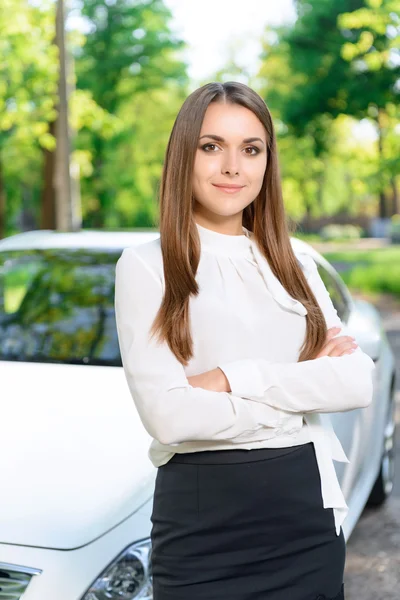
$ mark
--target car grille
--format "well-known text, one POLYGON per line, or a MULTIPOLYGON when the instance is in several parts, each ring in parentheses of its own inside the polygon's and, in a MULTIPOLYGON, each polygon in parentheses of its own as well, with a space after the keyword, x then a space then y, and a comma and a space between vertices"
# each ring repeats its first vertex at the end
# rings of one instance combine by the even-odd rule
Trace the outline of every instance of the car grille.
POLYGON ((22 599, 32 577, 41 573, 41 570, 26 567, 22 567, 15 565, 0 563, 0 600, 18 600, 22 599))

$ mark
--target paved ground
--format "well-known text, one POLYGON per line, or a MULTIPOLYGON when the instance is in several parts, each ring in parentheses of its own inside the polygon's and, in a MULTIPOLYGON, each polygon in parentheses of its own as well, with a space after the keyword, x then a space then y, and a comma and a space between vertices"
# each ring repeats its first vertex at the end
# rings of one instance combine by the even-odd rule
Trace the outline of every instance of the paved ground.
POLYGON ((347 545, 347 556, 345 578, 346 600, 400 600, 400 594, 400 301, 395 301, 389 296, 381 296, 380 299, 363 296, 374 303, 379 309, 383 317, 385 329, 396 357, 397 369, 397 384, 396 397, 398 409, 397 414, 398 432, 397 439, 398 459, 394 493, 382 509, 366 509, 356 527, 347 545))

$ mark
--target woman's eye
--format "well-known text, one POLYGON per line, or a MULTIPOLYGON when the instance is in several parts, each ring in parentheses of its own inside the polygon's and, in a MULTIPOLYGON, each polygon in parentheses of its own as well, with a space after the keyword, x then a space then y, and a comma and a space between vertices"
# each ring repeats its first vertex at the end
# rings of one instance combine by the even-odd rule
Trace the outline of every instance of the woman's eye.
MULTIPOLYGON (((209 143, 204 145, 203 144, 202 149, 205 150, 207 152, 209 147, 217 148, 218 147, 214 144, 209 143)), ((215 151, 214 149, 213 151, 215 151)))
POLYGON ((250 153, 246 153, 248 154, 252 156, 253 156, 259 153, 260 152, 258 148, 256 147, 246 147, 245 150, 249 150, 254 151, 250 153))
MULTIPOLYGON (((218 150, 219 149, 217 145, 212 143, 209 143, 205 144, 201 147, 203 151, 210 152, 214 152, 218 150)), ((257 147, 249 146, 244 149, 249 156, 253 156, 258 155, 260 151, 257 147)))

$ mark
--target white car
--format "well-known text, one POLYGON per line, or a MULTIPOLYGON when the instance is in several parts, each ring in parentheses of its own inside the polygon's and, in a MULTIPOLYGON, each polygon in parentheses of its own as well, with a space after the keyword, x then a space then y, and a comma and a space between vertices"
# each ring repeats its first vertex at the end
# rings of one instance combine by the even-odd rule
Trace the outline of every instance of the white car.
MULTIPOLYGON (((0 241, 0 379, 1 383, 0 520, 0 600, 148 600, 152 598, 151 569, 150 519, 156 471, 147 455, 151 438, 141 424, 127 385, 120 358, 114 313, 114 288, 115 264, 125 247, 147 242, 160 236, 157 232, 117 232, 87 231, 64 233, 43 230, 19 234, 0 241)), ((313 255, 340 317, 349 327, 361 347, 376 362, 374 399, 369 408, 331 415, 333 425, 350 460, 349 464, 335 463, 350 510, 343 529, 347 540, 366 503, 381 504, 390 493, 393 485, 395 420, 394 415, 395 363, 378 312, 367 302, 355 301, 332 266, 308 244, 293 238, 293 248, 313 255)))

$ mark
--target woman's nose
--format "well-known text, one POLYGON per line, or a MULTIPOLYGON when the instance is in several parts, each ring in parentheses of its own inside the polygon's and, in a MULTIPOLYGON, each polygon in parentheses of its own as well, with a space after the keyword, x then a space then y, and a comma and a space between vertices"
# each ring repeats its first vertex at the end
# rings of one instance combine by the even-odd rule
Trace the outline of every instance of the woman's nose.
POLYGON ((239 173, 239 165, 237 157, 235 153, 227 153, 227 154, 224 158, 224 160, 222 166, 222 173, 227 174, 234 175, 239 173))

